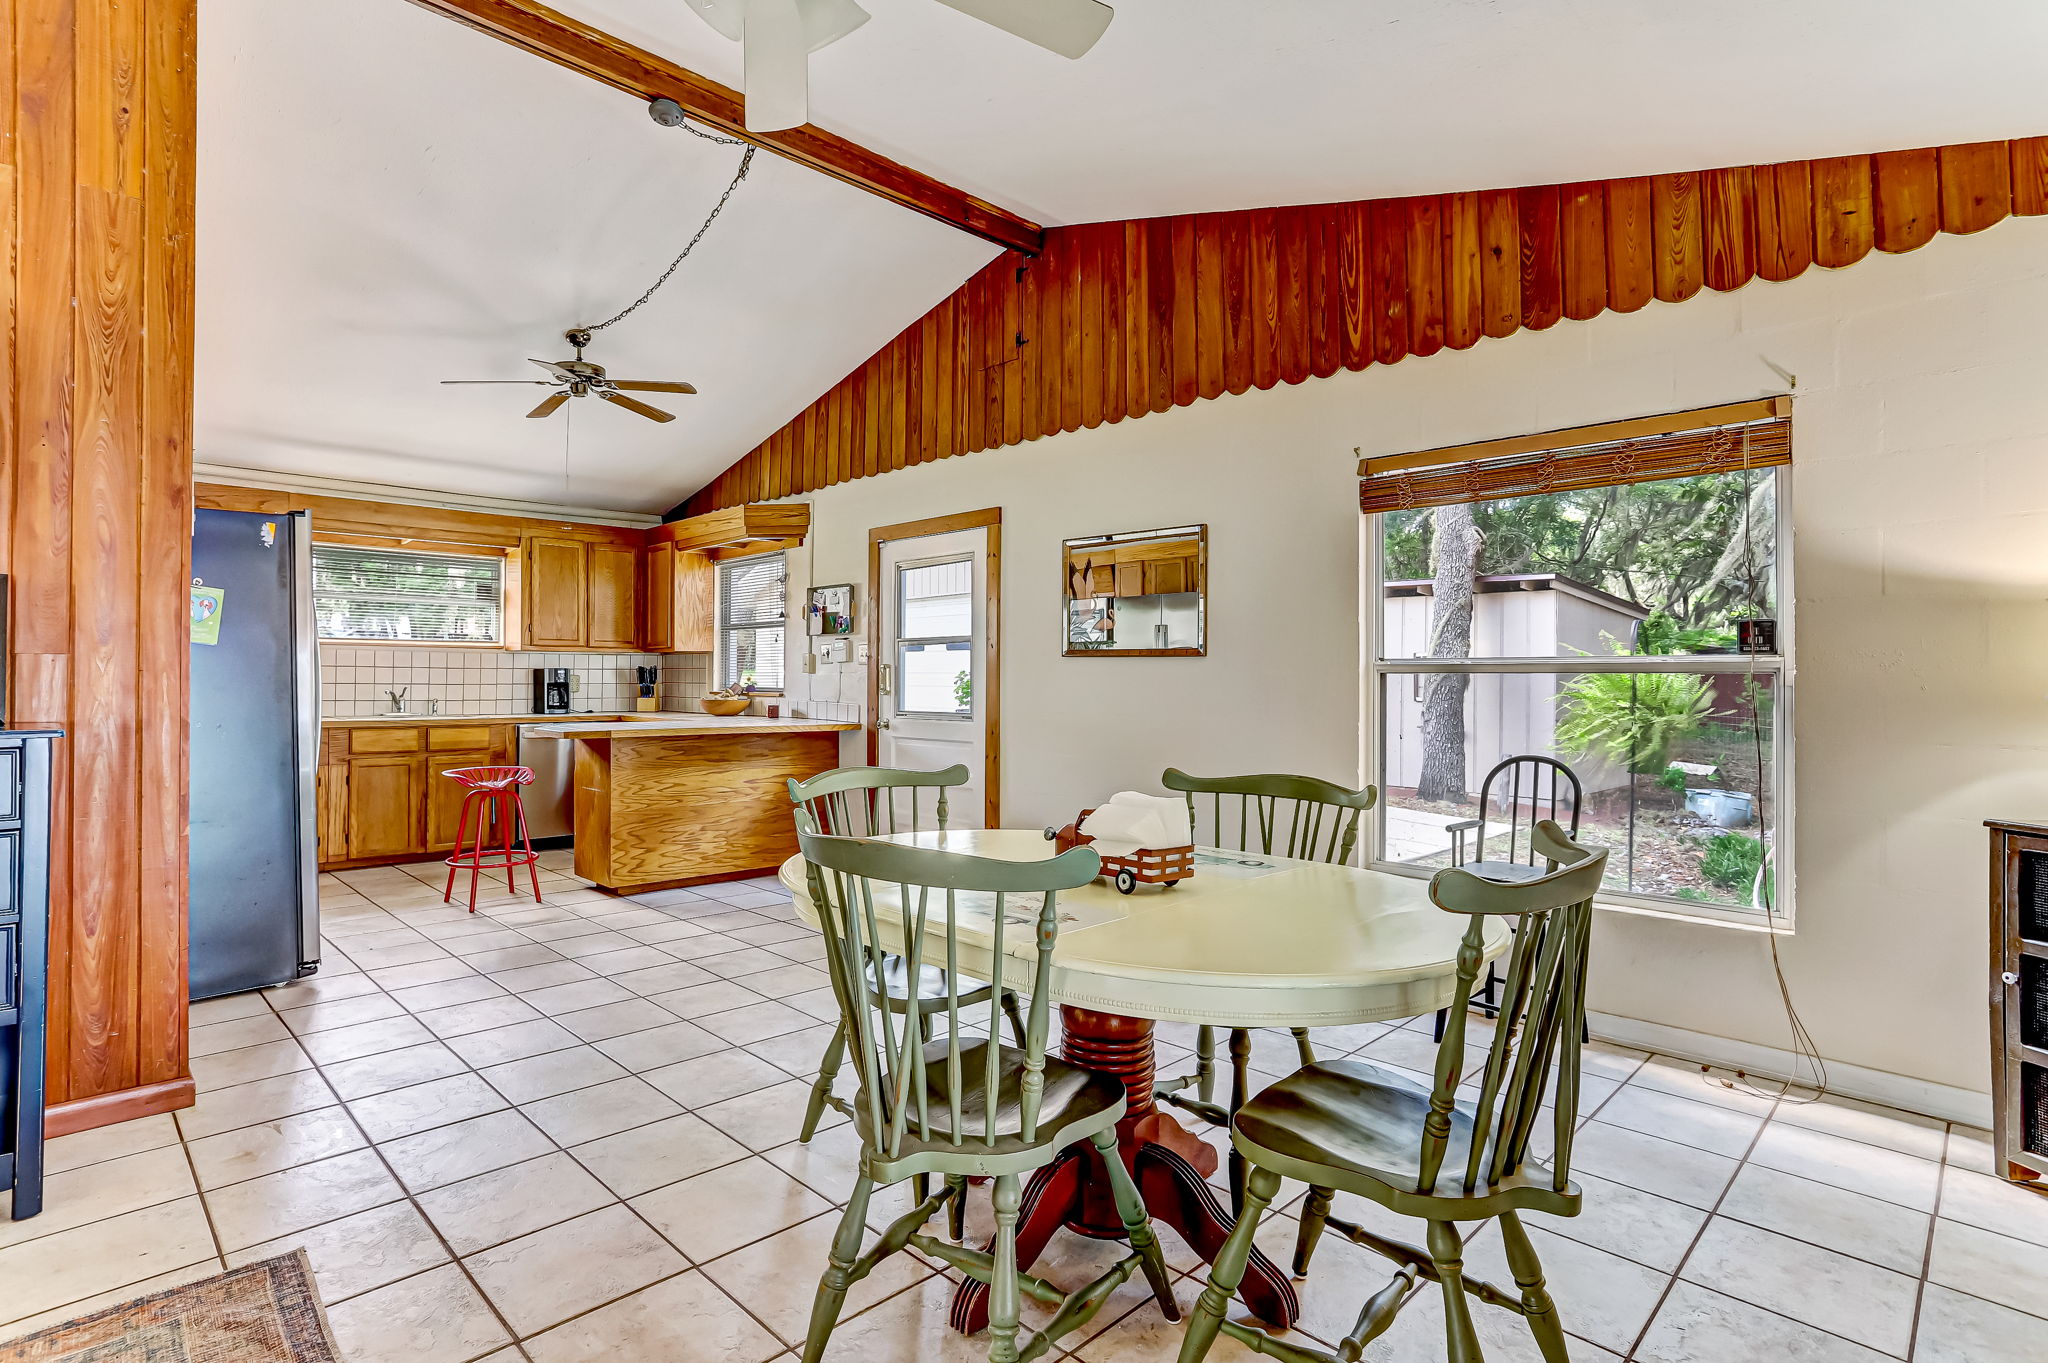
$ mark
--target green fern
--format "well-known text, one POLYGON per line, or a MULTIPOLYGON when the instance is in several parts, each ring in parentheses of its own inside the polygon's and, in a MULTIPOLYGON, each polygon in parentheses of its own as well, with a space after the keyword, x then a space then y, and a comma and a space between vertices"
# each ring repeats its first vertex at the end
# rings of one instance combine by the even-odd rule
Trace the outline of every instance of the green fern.
POLYGON ((1562 718, 1557 730, 1558 747, 1573 758, 1595 757, 1637 774, 1660 775, 1669 767, 1669 752, 1674 743, 1697 734, 1712 710, 1705 678, 1674 673, 1588 673, 1560 687, 1562 718))

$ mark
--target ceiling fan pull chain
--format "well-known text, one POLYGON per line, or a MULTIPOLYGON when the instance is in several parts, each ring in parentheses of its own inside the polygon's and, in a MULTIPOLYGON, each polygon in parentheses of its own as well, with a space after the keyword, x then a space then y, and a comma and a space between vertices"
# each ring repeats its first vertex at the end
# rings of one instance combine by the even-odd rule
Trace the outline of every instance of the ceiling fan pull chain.
MULTIPOLYGON (((575 330, 591 333, 610 327, 639 309, 666 283, 701 240, 749 171, 756 148, 747 144, 740 160, 736 174, 709 214, 682 250, 649 288, 632 303, 613 316, 601 322, 575 330)), ((705 133, 698 133, 709 140, 738 145, 737 140, 716 137, 705 133)), ((684 124, 692 132, 699 131, 684 124)))

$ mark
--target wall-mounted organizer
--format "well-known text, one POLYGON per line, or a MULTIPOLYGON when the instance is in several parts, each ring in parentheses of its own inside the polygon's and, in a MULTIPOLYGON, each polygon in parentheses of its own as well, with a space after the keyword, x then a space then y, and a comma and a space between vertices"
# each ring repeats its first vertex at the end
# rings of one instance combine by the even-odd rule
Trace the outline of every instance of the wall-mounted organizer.
POLYGON ((1998 1172, 2010 1179, 2030 1182, 2048 1177, 2048 825, 1988 821, 1991 837, 1991 1030, 1993 1065, 1994 1141, 1998 1172))
POLYGON ((58 731, 0 731, 0 1190, 11 1191, 11 1218, 21 1220, 40 1212, 43 1193, 43 1133, 45 1102, 46 989, 52 750, 58 731))

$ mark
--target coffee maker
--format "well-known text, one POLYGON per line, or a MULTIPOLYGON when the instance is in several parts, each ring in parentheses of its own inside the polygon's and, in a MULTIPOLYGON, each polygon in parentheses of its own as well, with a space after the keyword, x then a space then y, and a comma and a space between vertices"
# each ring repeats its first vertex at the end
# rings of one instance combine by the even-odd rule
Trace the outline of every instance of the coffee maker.
POLYGON ((533 668, 533 713, 550 715, 571 713, 571 695, 570 672, 569 668, 533 668))

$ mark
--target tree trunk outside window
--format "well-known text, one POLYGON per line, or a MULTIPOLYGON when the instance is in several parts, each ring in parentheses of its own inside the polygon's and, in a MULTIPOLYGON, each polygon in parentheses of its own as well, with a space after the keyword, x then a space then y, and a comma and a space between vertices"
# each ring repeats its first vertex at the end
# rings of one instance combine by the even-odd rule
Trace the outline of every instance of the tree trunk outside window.
MULTIPOLYGON (((1461 503, 1437 507, 1433 513, 1433 599, 1430 658, 1462 659, 1470 656, 1476 573, 1483 537, 1476 526, 1471 504, 1461 503)), ((1421 719, 1423 757, 1416 795, 1421 801, 1459 803, 1467 798, 1464 703, 1470 679, 1461 673, 1445 673, 1428 676, 1421 719)))

